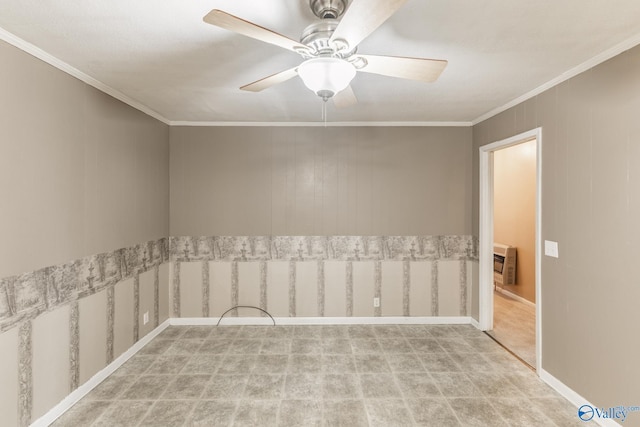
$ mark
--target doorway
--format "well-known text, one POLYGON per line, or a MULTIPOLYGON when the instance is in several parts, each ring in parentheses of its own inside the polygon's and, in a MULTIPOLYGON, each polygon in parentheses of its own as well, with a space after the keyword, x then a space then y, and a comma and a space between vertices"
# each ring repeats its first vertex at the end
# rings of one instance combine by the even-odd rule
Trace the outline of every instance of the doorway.
POLYGON ((480 282, 479 286, 480 296, 480 328, 487 332, 504 346, 539 372, 541 365, 541 326, 540 245, 541 239, 540 216, 541 161, 542 131, 538 128, 515 136, 480 147, 480 282), (515 180, 515 176, 504 175, 511 168, 503 162, 526 161, 521 156, 530 156, 533 170, 532 200, 527 201, 524 195, 518 194, 513 203, 529 203, 532 210, 525 215, 521 205, 510 207, 501 192, 508 191, 513 182, 503 183, 505 179, 515 180), (496 284, 494 280, 494 243, 515 247, 523 258, 518 264, 520 271, 516 270, 515 280, 496 284), (522 224, 509 223, 520 217, 524 220, 522 224), (531 233, 532 226, 536 229, 531 233))

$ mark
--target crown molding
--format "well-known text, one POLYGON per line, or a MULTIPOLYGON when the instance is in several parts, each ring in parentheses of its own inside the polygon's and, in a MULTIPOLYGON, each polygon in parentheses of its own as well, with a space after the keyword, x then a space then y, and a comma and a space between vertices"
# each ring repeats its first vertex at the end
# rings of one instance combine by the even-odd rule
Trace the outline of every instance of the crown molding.
POLYGON ((350 122, 250 122, 217 122, 205 121, 201 122, 197 121, 172 121, 168 123, 172 126, 188 126, 211 127, 468 127, 472 126, 472 122, 449 122, 411 121, 377 122, 379 121, 367 122, 358 121, 350 122))
POLYGON ((640 33, 606 50, 573 68, 561 74, 557 77, 530 91, 513 100, 478 117, 471 122, 473 126, 488 119, 536 96, 553 87, 578 75, 618 55, 640 44, 640 33))
POLYGON ((89 85, 154 118, 170 126, 232 127, 236 126, 241 127, 372 127, 472 127, 472 122, 429 122, 425 121, 413 122, 296 122, 252 122, 232 121, 228 122, 196 121, 171 121, 154 110, 81 71, 38 47, 5 30, 0 27, 0 39, 17 48, 72 76, 89 85))
POLYGON ((170 121, 157 112, 117 90, 88 75, 65 62, 57 58, 38 47, 1 28, 0 29, 0 39, 17 48, 68 74, 93 87, 150 116, 168 125, 170 121))
POLYGON ((551 80, 503 105, 488 112, 471 121, 416 121, 364 122, 360 121, 352 122, 262 122, 222 121, 218 122, 206 121, 173 121, 166 118, 156 111, 122 93, 50 54, 40 48, 1 28, 0 29, 0 39, 95 88, 148 115, 170 126, 237 127, 471 127, 534 97, 551 88, 624 52, 640 44, 640 33, 610 48, 551 80))

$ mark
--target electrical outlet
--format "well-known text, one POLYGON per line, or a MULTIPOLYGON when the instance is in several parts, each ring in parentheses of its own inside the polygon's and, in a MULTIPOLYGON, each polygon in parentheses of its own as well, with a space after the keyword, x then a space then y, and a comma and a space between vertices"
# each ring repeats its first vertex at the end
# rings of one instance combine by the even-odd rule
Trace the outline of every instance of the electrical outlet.
POLYGON ((380 298, 376 297, 373 300, 373 304, 375 308, 380 307, 380 298))
POLYGON ((143 324, 146 325, 149 321, 149 313, 148 311, 143 314, 143 324))

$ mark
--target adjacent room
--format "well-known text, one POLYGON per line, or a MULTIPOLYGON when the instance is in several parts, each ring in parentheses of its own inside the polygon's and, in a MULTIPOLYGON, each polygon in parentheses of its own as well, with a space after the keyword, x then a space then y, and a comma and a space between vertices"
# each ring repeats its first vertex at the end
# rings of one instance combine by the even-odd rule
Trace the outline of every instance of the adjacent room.
POLYGON ((536 286, 536 191, 537 141, 534 139, 501 149, 493 151, 493 182, 494 202, 493 207, 494 245, 494 293, 493 328, 487 332, 515 355, 532 367, 536 367, 536 317, 535 308, 536 286))
POLYGON ((630 0, 607 3, 572 0, 553 2, 374 0, 209 0, 202 2, 33 2, 2 0, 0 10, 0 410, 3 426, 570 426, 640 426, 640 311, 640 285, 635 268, 640 214, 640 3, 630 0), (513 277, 509 277, 509 248, 513 249, 513 277))

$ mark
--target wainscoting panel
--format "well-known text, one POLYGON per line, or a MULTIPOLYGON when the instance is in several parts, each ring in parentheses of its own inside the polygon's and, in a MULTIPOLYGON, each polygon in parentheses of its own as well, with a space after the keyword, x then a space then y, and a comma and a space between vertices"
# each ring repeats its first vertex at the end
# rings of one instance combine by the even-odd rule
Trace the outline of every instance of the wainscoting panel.
POLYGON ((71 341, 70 330, 70 306, 65 306, 39 316, 32 323, 32 332, 29 338, 33 344, 31 359, 27 360, 26 354, 20 354, 20 364, 30 363, 26 366, 21 367, 21 376, 26 374, 27 378, 21 378, 22 383, 19 395, 21 410, 31 407, 26 413, 22 413, 20 426, 30 422, 29 418, 33 415, 33 419, 40 417, 72 391, 71 387, 72 379, 70 373, 70 345, 71 341))
POLYGON ((295 262, 295 317, 318 317, 318 263, 314 261, 295 262))
POLYGON ((347 298, 346 281, 347 262, 343 261, 324 261, 324 277, 325 281, 324 288, 324 316, 331 317, 347 317, 347 298))
MULTIPOLYGON (((260 262, 253 261, 251 262, 238 263, 238 305, 245 305, 257 307, 261 307, 260 298, 260 262)), ((243 316, 259 316, 262 314, 257 310, 245 310, 241 312, 243 316)))
POLYGON ((114 287, 114 314, 113 337, 113 360, 124 352, 134 344, 134 280, 131 278, 117 283, 114 287))
MULTIPOLYGON (((262 308, 277 317, 369 317, 394 316, 467 316, 471 302, 472 263, 477 261, 477 240, 470 236, 406 236, 384 237, 350 236, 212 236, 208 237, 172 237, 170 247, 174 272, 171 276, 172 305, 180 317, 217 317, 234 305, 250 305, 262 308), (374 307, 374 298, 380 298, 380 307, 374 307)), ((262 316, 258 311, 241 310, 240 314, 232 311, 229 316, 262 316)))
POLYGON ((373 298, 375 297, 375 262, 367 261, 352 261, 353 281, 353 297, 352 302, 353 308, 353 312, 352 316, 357 317, 369 317, 374 316, 373 298))
POLYGON ((142 314, 149 309, 151 326, 168 319, 169 289, 169 240, 164 238, 67 262, 14 276, 0 278, 0 412, 3 416, 2 425, 27 426, 52 408, 120 354, 129 349, 141 334, 142 314))
POLYGON ((202 262, 182 262, 180 265, 180 285, 179 289, 180 295, 180 317, 198 317, 203 316, 203 298, 202 285, 203 281, 202 272, 202 262))
MULTIPOLYGON (((103 291, 82 299, 78 301, 79 317, 79 354, 83 356, 79 358, 79 379, 78 384, 74 384, 74 390, 78 385, 82 384, 107 365, 107 293, 104 289, 103 291)), ((133 322, 131 322, 128 329, 132 332, 132 326, 133 322)), ((129 316, 133 317, 132 312, 129 316)))
POLYGON ((231 307, 231 299, 232 265, 230 262, 224 263, 210 261, 209 264, 209 281, 210 285, 209 304, 210 316, 218 317, 231 307))
POLYGON ((284 317, 289 316, 289 261, 272 261, 267 264, 267 281, 266 304, 266 309, 273 317, 284 317))
POLYGON ((438 290, 438 315, 443 316, 461 316, 460 293, 459 281, 460 275, 460 262, 456 261, 438 261, 438 274, 437 278, 438 290))
POLYGON ((404 261, 383 261, 381 264, 381 293, 380 297, 381 313, 382 316, 401 316, 405 315, 403 308, 403 290, 401 285, 403 284, 403 267, 404 261))
POLYGON ((140 292, 139 303, 138 324, 139 338, 141 338, 155 328, 154 322, 155 316, 155 287, 154 283, 156 269, 139 274, 140 292), (144 313, 147 312, 149 317, 149 321, 145 326, 144 321, 144 313))
POLYGON ((433 263, 431 261, 415 262, 411 261, 409 277, 410 282, 409 299, 409 316, 428 316, 433 315, 431 311, 432 304, 431 297, 431 271, 433 263))

